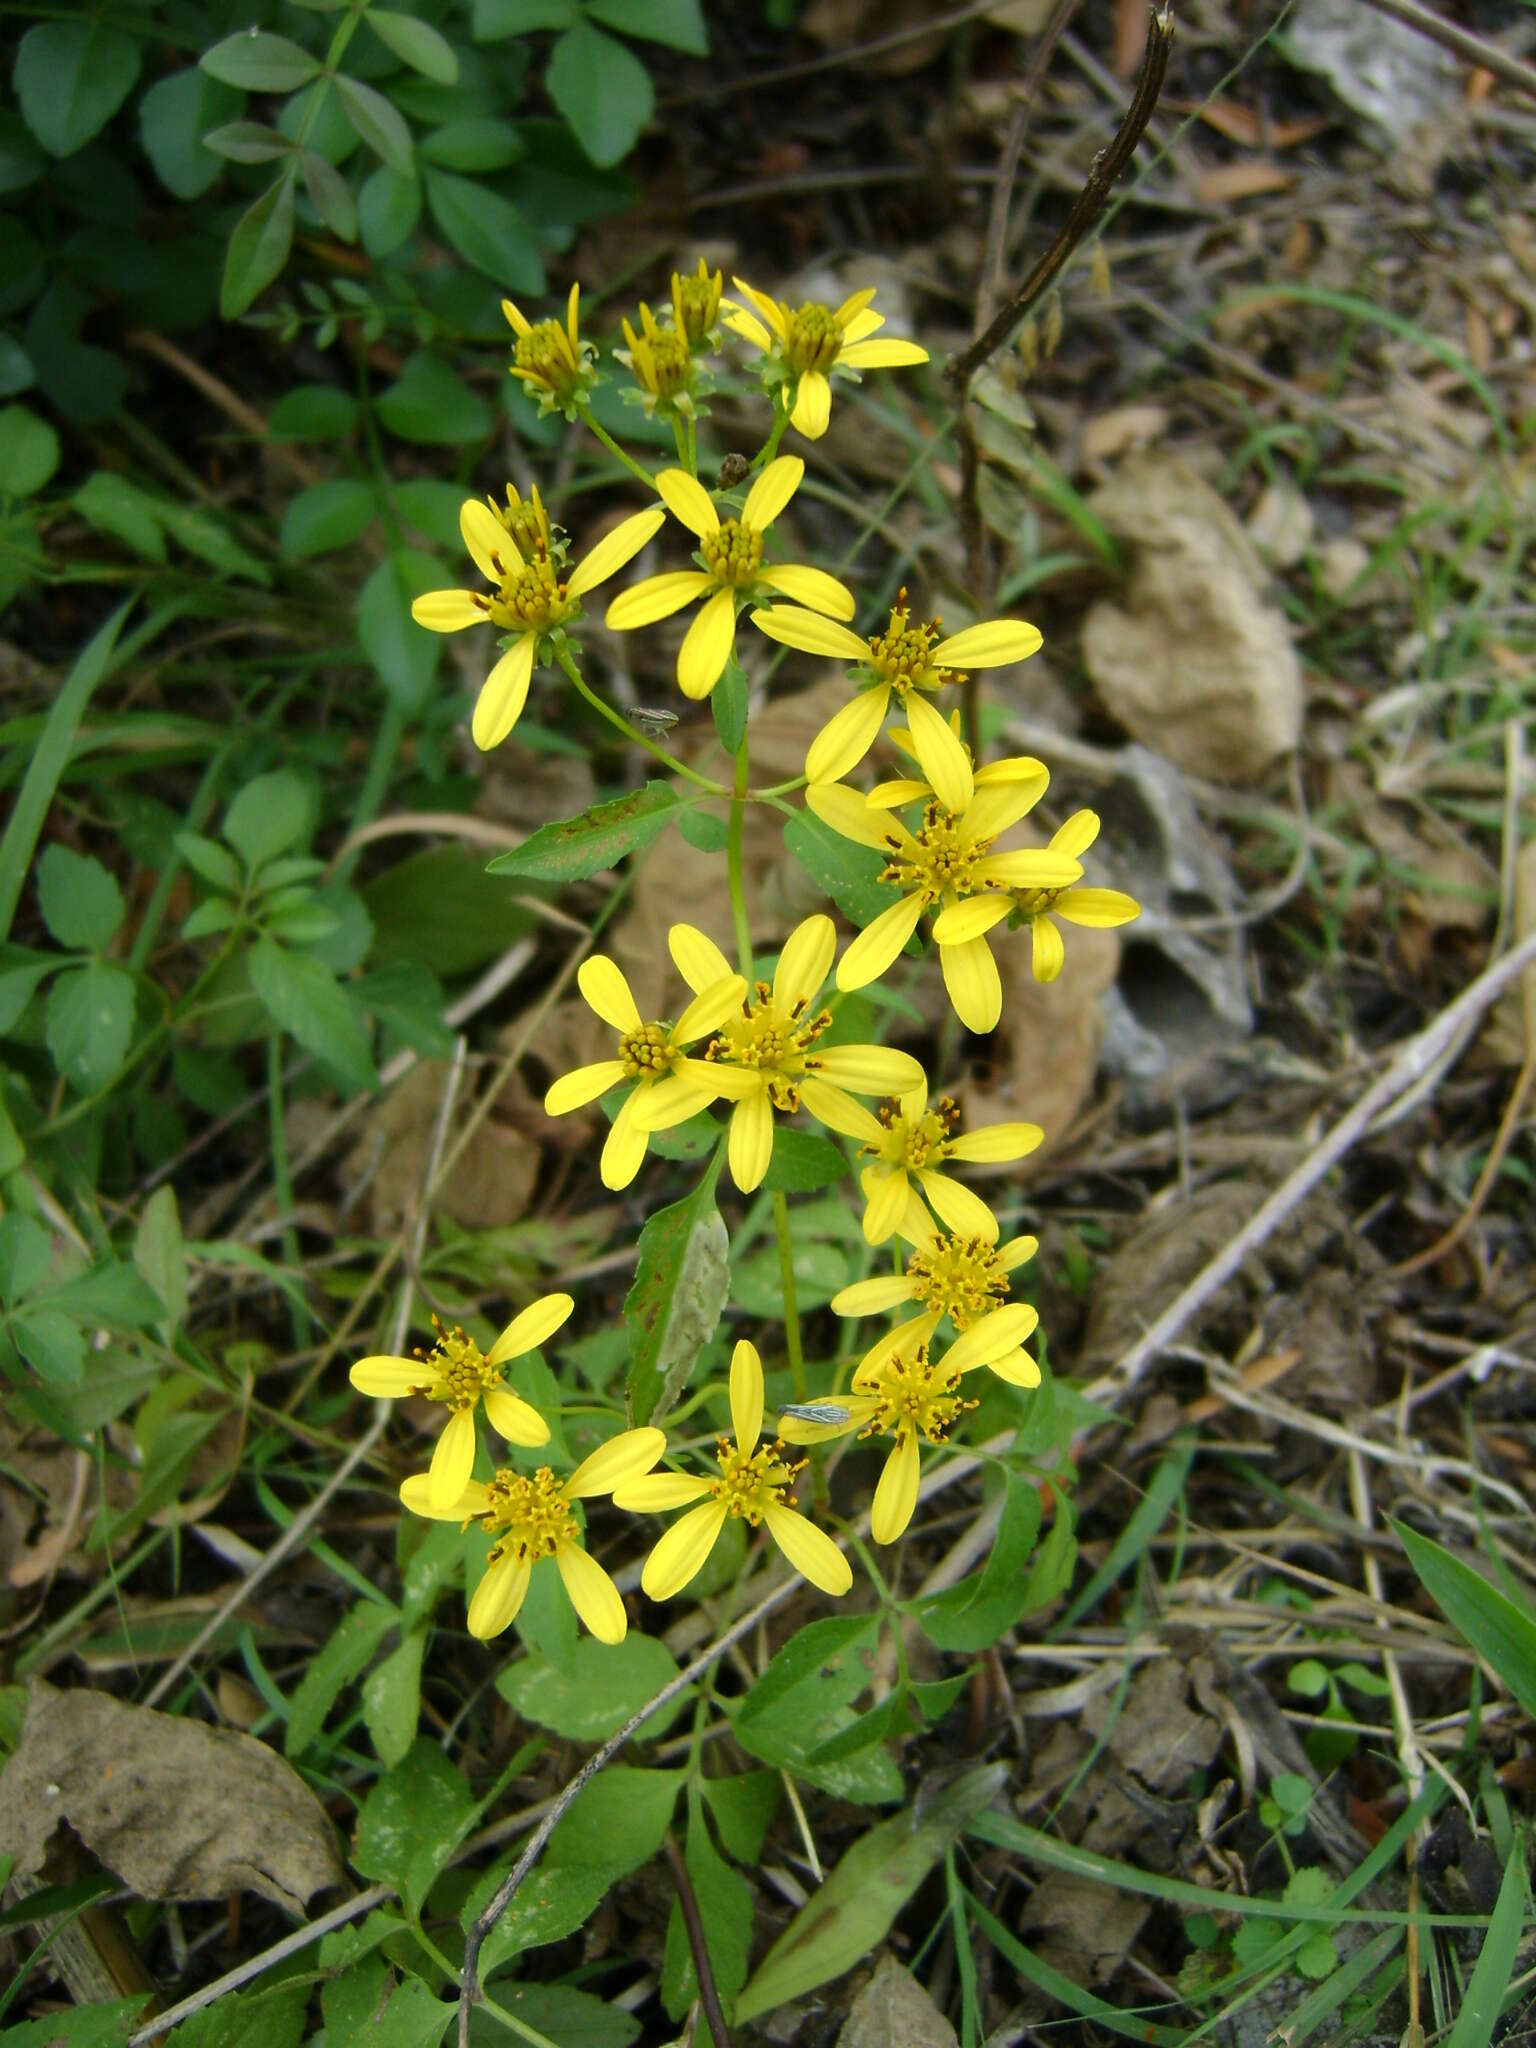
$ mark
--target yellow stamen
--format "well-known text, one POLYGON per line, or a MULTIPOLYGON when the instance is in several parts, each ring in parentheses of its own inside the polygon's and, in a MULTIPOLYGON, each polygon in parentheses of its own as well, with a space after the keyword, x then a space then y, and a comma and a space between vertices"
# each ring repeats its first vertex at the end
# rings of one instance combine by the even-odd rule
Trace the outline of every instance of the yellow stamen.
POLYGON ((937 1239, 928 1249, 915 1251, 908 1260, 907 1274, 915 1299, 929 1309, 948 1315, 959 1332, 999 1305, 1009 1293, 1009 1280, 995 1247, 980 1239, 948 1238, 937 1239))
POLYGON ((725 1506, 728 1515, 744 1520, 754 1529, 762 1522, 766 1508, 778 1505, 794 1508, 792 1488, 796 1474, 803 1468, 804 1460, 792 1465, 783 1460, 784 1444, 778 1440, 770 1445, 760 1445, 748 1456, 728 1437, 717 1439, 717 1455, 721 1477, 710 1482, 711 1495, 725 1506))
POLYGON ((705 565, 720 584, 728 586, 750 585, 756 578, 761 568, 763 556, 763 535, 741 520, 731 519, 721 523, 716 532, 702 539, 701 550, 705 565))

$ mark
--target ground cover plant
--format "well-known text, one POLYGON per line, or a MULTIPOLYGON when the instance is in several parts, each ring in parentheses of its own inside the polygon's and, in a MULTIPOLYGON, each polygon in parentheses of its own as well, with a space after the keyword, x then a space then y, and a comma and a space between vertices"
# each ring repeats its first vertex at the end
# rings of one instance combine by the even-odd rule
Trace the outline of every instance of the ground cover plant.
POLYGON ((0 860, 0 1865, 0 2043, 834 2042, 1491 2042, 1523 2039, 1532 2007, 1529 1077, 1536 1069, 1536 873, 1528 848, 1536 319, 1530 10, 1464 25, 1411 8, 1039 6, 948 15, 477 3, 28 20, 8 64, 0 575, 8 690, 0 860))

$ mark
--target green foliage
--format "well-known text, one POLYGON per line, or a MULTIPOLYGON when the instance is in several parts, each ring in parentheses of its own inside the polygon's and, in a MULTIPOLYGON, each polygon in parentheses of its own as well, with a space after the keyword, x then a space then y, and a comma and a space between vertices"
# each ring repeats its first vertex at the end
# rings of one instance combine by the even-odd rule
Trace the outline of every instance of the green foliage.
POLYGON ((705 1346, 714 1334, 730 1290, 727 1231, 714 1202, 721 1160, 718 1151, 713 1165, 685 1200, 652 1213, 640 1233, 636 1279, 624 1303, 631 1358, 625 1386, 631 1419, 637 1425, 658 1422, 678 1398, 705 1346))
POLYGON ((573 818, 542 826, 520 847, 489 862, 489 873, 549 883, 570 883, 614 867, 622 858, 648 848, 677 816, 683 804, 672 784, 653 779, 634 793, 595 806, 573 818))
POLYGON ((1401 1523, 1393 1526, 1420 1581, 1460 1635, 1486 1661, 1528 1715, 1536 1715, 1536 1618, 1527 1604, 1517 1605, 1464 1559, 1401 1523))

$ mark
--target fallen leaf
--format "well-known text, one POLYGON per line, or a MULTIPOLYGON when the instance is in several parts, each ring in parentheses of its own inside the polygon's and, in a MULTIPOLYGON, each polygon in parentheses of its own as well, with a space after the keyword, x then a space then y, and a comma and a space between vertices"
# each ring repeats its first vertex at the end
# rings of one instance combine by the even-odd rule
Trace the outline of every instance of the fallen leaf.
MULTIPOLYGON (((423 1060, 371 1106, 343 1165, 348 1213, 374 1235, 388 1235, 415 1212, 421 1198, 451 1065, 447 1061, 423 1060)), ((481 1118, 432 1196, 432 1206, 470 1229, 482 1230, 517 1222, 526 1215, 540 1167, 541 1143, 548 1135, 540 1106, 515 1070, 504 1082, 489 1113, 481 1118)), ((476 1108, 471 1091, 460 1090, 447 1139, 450 1146, 476 1108)))
POLYGON ((883 1954, 871 1978, 854 2000, 837 2039, 837 2048, 956 2048, 957 2033, 924 1988, 892 1955, 883 1954))
POLYGON ((20 1741, 0 1777, 0 1855, 15 1858, 14 1876, 31 1877, 42 1871, 54 1833, 65 1824, 103 1864, 144 1900, 215 1900, 233 1892, 254 1891, 296 1915, 313 1894, 341 1881, 343 1874, 331 1824, 298 1773, 264 1744, 246 1735, 210 1728, 201 1722, 119 1702, 107 1694, 85 1689, 63 1691, 33 1679, 20 1741))
POLYGON ((1285 570, 1296 566, 1303 558, 1311 539, 1315 523, 1312 508, 1300 490, 1287 479, 1278 479, 1265 486, 1248 517, 1246 528, 1250 540, 1273 569, 1285 570))
POLYGON ((1223 1742, 1223 1724, 1209 1714, 1194 1711, 1188 1703, 1188 1678, 1183 1664, 1173 1657, 1150 1660, 1138 1669, 1121 1707, 1108 1691, 1086 1700, 1081 1713, 1082 1724, 1091 1734, 1104 1739, 1113 1758, 1151 1790, 1169 1794, 1183 1789, 1189 1780, 1211 1762, 1223 1742))
POLYGON ((1162 406, 1152 402, 1118 406, 1089 420, 1082 429, 1080 450, 1083 461, 1112 460, 1160 438, 1170 424, 1171 414, 1162 406))
POLYGON ((1048 1871, 1028 1900, 1020 1930, 1032 1936, 1031 1945, 1037 1955, 1075 1983, 1086 1986, 1107 1981, 1122 1964, 1151 1910, 1149 1902, 1091 1879, 1056 1870, 1048 1871))
POLYGON ((1327 116, 1317 116, 1289 122, 1269 121, 1253 109, 1228 100, 1218 99, 1202 103, 1197 110, 1199 116, 1207 125, 1233 142, 1246 147, 1287 148, 1312 138, 1333 124, 1327 116))
POLYGON ((1089 503, 1127 549, 1132 565, 1119 602, 1103 600, 1091 609, 1083 625, 1083 661, 1104 706, 1134 737, 1188 772, 1236 782, 1255 779, 1299 743, 1303 703, 1301 672, 1284 615, 1261 595, 1262 563, 1234 516, 1213 489, 1176 457, 1150 453, 1130 458, 1089 503))
POLYGON ((1270 159, 1252 159, 1218 166, 1200 175, 1195 182, 1194 195, 1201 204, 1216 205, 1291 189, 1296 181, 1296 172, 1270 159))

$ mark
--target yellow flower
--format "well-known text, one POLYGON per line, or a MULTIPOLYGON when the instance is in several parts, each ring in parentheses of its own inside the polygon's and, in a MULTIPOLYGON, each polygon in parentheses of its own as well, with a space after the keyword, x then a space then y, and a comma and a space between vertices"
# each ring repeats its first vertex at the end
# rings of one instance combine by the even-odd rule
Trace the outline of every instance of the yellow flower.
MULTIPOLYGON (((981 896, 945 909, 935 923, 933 932, 940 944, 973 944, 1006 917, 1012 924, 1027 923, 1032 927, 1032 969, 1035 980, 1046 984, 1058 978, 1066 957, 1063 939, 1053 919, 1060 918, 1084 927, 1109 928, 1121 926, 1139 917, 1141 905, 1125 891, 1094 887, 1037 886, 1005 890, 1000 904, 990 896, 981 896)), ((1049 851, 1078 859, 1094 843, 1100 829, 1100 818, 1086 807, 1072 815, 1052 837, 1049 851)))
POLYGON ((886 319, 869 308, 876 291, 872 286, 853 293, 835 309, 809 301, 796 310, 736 277, 732 282, 762 317, 740 308, 731 308, 725 324, 764 352, 763 381, 778 392, 777 403, 790 413, 790 423, 807 438, 820 438, 828 429, 831 401, 829 374, 839 374, 857 383, 863 369, 915 365, 928 362, 928 352, 910 340, 870 340, 886 319))
POLYGON ((699 1502, 657 1542, 642 1571, 641 1587, 651 1599, 666 1600, 684 1588, 702 1568, 728 1518, 740 1518, 754 1528, 762 1524, 793 1567, 819 1589, 834 1596, 848 1592, 853 1580, 848 1562, 831 1539, 796 1511, 791 1489, 800 1466, 787 1464, 779 1454, 780 1443, 760 1444, 764 1397, 762 1368, 756 1348, 744 1339, 735 1345, 730 1372, 730 1403, 734 1437, 717 1438, 718 1478, 708 1479, 659 1472, 614 1488, 615 1505, 632 1512, 657 1511, 699 1502))
POLYGON ((884 630, 863 640, 847 627, 789 605, 753 615, 753 622, 769 637, 802 651, 859 664, 871 681, 817 733, 806 756, 805 774, 812 784, 841 780, 865 757, 880 731, 893 696, 909 718, 913 744, 929 781, 951 809, 963 809, 971 794, 970 759, 958 737, 919 692, 935 693, 964 681, 964 671, 1002 666, 1025 660, 1043 645, 1040 631, 1023 621, 988 620, 940 640, 938 620, 913 626, 903 587, 884 630))
POLYGON ((863 1356, 853 1376, 857 1388, 893 1350, 907 1355, 930 1340, 946 1316, 956 1331, 970 1335, 978 1355, 974 1359, 1013 1384, 1029 1388, 1040 1384, 1039 1366, 1020 1348, 1038 1325, 1038 1312, 1030 1305, 1008 1301, 1011 1272, 1032 1258, 1039 1245, 1035 1237, 1023 1234, 1004 1243, 937 1232, 928 1227, 901 1274, 874 1277, 843 1288, 829 1304, 836 1314, 853 1317, 884 1313, 910 1302, 921 1304, 922 1313, 895 1327, 863 1356))
POLYGON ((606 624, 617 630, 630 630, 657 622, 702 597, 705 604, 686 634, 678 657, 677 678, 685 695, 697 700, 709 696, 734 651, 738 607, 778 592, 816 610, 845 620, 854 616, 852 593, 828 573, 807 565, 764 565, 763 535, 793 497, 805 472, 800 458, 780 456, 768 464, 751 486, 740 514, 722 522, 706 489, 683 469, 665 469, 656 476, 656 486, 670 511, 699 538, 698 569, 674 571, 645 579, 622 593, 607 607, 606 624))
MULTIPOLYGON (((992 853, 993 841, 1031 809, 1048 784, 1047 770, 1030 757, 1013 757, 974 771, 972 796, 959 812, 946 806, 928 784, 915 781, 893 785, 866 798, 842 783, 813 784, 806 791, 807 806, 836 832, 887 854, 881 879, 900 890, 899 900, 877 916, 849 946, 838 967, 837 986, 847 991, 876 980, 894 962, 926 912, 933 915, 983 890, 1062 887, 1081 877, 1077 859, 1047 848, 992 853), (896 802, 925 798, 922 822, 913 832, 880 799, 893 794, 896 802)), ((983 932, 956 938, 935 922, 943 978, 956 1014, 970 1031, 985 1034, 995 1029, 1001 1014, 1003 987, 983 932)))
POLYGON ((718 269, 710 274, 701 256, 696 272, 687 276, 674 272, 671 278, 671 299, 674 325, 686 338, 691 348, 697 349, 707 344, 711 348, 718 348, 720 338, 715 326, 721 304, 722 274, 718 269))
POLYGON ((571 285, 564 324, 553 318, 532 324, 510 299, 502 299, 502 311, 517 336, 510 374, 521 382, 526 393, 537 398, 541 414, 560 411, 571 421, 595 385, 595 347, 579 333, 579 282, 571 285))
POLYGON ((435 1500, 428 1474, 409 1477, 401 1487, 401 1501, 413 1512, 432 1519, 476 1522, 495 1539, 481 1580, 468 1606, 468 1630, 481 1640, 497 1636, 515 1619, 526 1595, 533 1565, 552 1556, 574 1610, 595 1637, 610 1645, 624 1640, 628 1622, 620 1595, 608 1573, 583 1547, 581 1526, 572 1504, 577 1500, 610 1493, 653 1467, 665 1449, 665 1434, 655 1427, 624 1431, 593 1452, 563 1481, 543 1466, 531 1478, 502 1467, 488 1483, 469 1481, 447 1506, 435 1500))
POLYGON ((640 303, 640 331, 638 335, 627 319, 621 321, 627 348, 615 351, 616 358, 628 366, 638 385, 647 414, 694 416, 696 410, 692 393, 694 366, 687 333, 681 325, 659 326, 647 304, 640 303))
POLYGON ((486 1354, 461 1328, 448 1329, 434 1316, 437 1338, 430 1353, 418 1352, 414 1360, 386 1355, 368 1356, 350 1368, 350 1384, 368 1396, 396 1399, 415 1394, 446 1405, 451 1413, 434 1452, 427 1480, 436 1506, 444 1507, 458 1499, 471 1475, 476 1448, 475 1409, 482 1404, 492 1426, 509 1443, 532 1448, 549 1440, 548 1426, 533 1407, 505 1386, 501 1367, 538 1347, 567 1321, 575 1305, 571 1295, 556 1292, 536 1299, 509 1323, 486 1354))
POLYGON ((943 1096, 930 1106, 926 1078, 898 1100, 882 1104, 875 1116, 855 1102, 846 1121, 833 1127, 861 1142, 876 1158, 860 1172, 866 1203, 862 1229, 869 1244, 880 1244, 898 1231, 918 1243, 929 1230, 921 1200, 924 1195, 941 1222, 958 1236, 979 1238, 995 1244, 1001 1231, 991 1208, 969 1187, 939 1169, 946 1160, 997 1164, 1026 1156, 1043 1141, 1042 1128, 1023 1122, 997 1124, 957 1136, 958 1110, 953 1098, 943 1096))
MULTIPOLYGON (((625 976, 614 961, 599 953, 582 962, 577 981, 590 1008, 619 1034, 616 1057, 571 1070, 549 1088, 544 1105, 548 1115, 561 1115, 582 1106, 625 1081, 634 1083, 609 1131, 601 1156, 600 1173, 604 1186, 619 1190, 631 1184, 645 1157, 650 1134, 635 1122, 636 1111, 658 1083, 685 1071, 685 1048, 698 1038, 715 1032, 740 1005, 746 990, 744 976, 730 972, 697 996, 674 1025, 643 1021, 625 976)), ((704 1108, 713 1097, 713 1092, 697 1092, 694 1109, 704 1108)))
MULTIPOLYGON (((911 1055, 872 1043, 813 1048, 832 1022, 830 1011, 811 1011, 835 955, 836 937, 831 918, 818 914, 803 921, 784 942, 772 983, 759 981, 711 1041, 702 1060, 687 1058, 673 1078, 657 1083, 634 1114, 641 1128, 658 1132, 684 1120, 706 1101, 722 1096, 733 1103, 728 1136, 728 1160, 736 1186, 746 1193, 760 1185, 772 1157, 774 1111, 789 1115, 803 1106, 829 1127, 841 1129, 853 1107, 848 1092, 877 1096, 903 1093, 923 1080, 922 1066, 911 1055)), ((693 926, 674 925, 670 940, 673 959, 690 987, 700 996, 714 989, 731 971, 715 942, 693 926)))
POLYGON ((460 513, 460 532, 476 565, 495 588, 491 594, 454 589, 429 592, 413 600, 412 619, 433 632, 448 633, 487 622, 517 636, 495 664, 481 688, 472 720, 473 739, 482 751, 495 747, 511 733, 524 707, 542 639, 568 626, 580 613, 579 599, 630 561, 663 524, 663 508, 650 507, 621 521, 568 576, 554 553, 546 547, 520 545, 511 527, 527 527, 509 487, 509 513, 505 516, 482 499, 465 500, 460 513))

